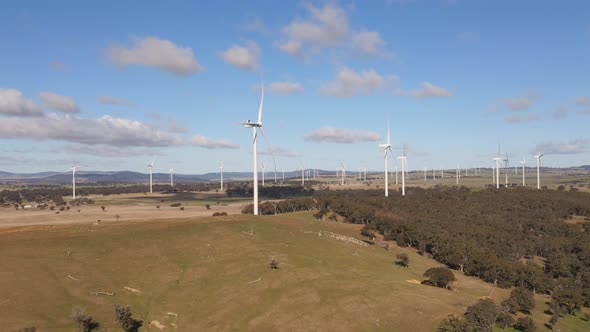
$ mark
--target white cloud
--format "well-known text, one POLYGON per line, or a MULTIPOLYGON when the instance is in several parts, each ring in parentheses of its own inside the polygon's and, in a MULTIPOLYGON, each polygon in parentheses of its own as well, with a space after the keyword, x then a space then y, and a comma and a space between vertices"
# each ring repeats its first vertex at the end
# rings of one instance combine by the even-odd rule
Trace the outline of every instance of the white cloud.
POLYGON ((61 111, 67 113, 79 113, 80 109, 76 102, 71 98, 66 96, 60 95, 50 92, 40 92, 39 96, 44 103, 46 107, 55 110, 61 111))
POLYGON ((287 94, 298 93, 303 92, 303 87, 300 83, 294 82, 286 81, 284 82, 273 82, 268 85, 268 90, 273 93, 278 94, 289 95, 287 94))
POLYGON ((167 40, 149 36, 142 39, 135 39, 132 47, 126 47, 119 45, 110 45, 106 51, 111 62, 118 66, 123 67, 131 65, 139 65, 149 67, 153 67, 179 75, 188 75, 199 71, 203 68, 198 64, 191 48, 178 46, 167 40))
POLYGON ((580 96, 582 97, 578 97, 575 102, 577 106, 583 106, 590 105, 590 99, 584 96, 580 96))
POLYGON ((116 146, 162 146, 179 145, 184 142, 180 136, 162 131, 150 125, 137 121, 121 118, 115 118, 107 115, 94 119, 82 118, 71 115, 48 114, 44 117, 36 118, 7 117, 0 121, 0 138, 13 139, 54 140, 86 144, 100 144, 116 146))
POLYGON ((273 147, 271 148, 267 148, 260 151, 260 154, 267 155, 272 155, 276 156, 293 158, 300 157, 303 155, 299 152, 293 151, 279 147, 273 147))
POLYGON ((385 79, 373 70, 368 70, 358 73, 348 68, 341 68, 337 74, 335 82, 322 84, 319 89, 319 94, 341 97, 350 97, 357 94, 368 94, 374 92, 379 89, 384 85, 385 79))
POLYGON ((541 144, 535 147, 534 152, 540 152, 545 155, 556 154, 579 154, 584 153, 589 151, 590 145, 590 140, 586 139, 579 138, 568 142, 549 142, 541 144))
POLYGON ((381 37, 379 33, 374 31, 363 31, 355 33, 352 37, 352 47, 358 52, 363 55, 375 56, 380 57, 387 58, 391 58, 392 54, 381 49, 387 44, 381 37))
POLYGON ((330 127, 322 127, 322 128, 308 133, 304 135, 304 139, 308 141, 321 142, 345 143, 366 142, 373 142, 377 141, 381 138, 378 133, 354 129, 353 130, 330 127))
POLYGON ((531 122, 535 121, 540 120, 540 117, 536 113, 530 112, 527 114, 514 114, 506 118, 505 117, 505 122, 510 123, 520 123, 531 122))
POLYGON ((561 105, 557 107, 554 112, 551 113, 552 117, 558 119, 562 119, 566 117, 569 111, 567 106, 565 105, 561 105))
POLYGON ((510 110, 515 111, 527 110, 531 108, 533 105, 533 99, 528 97, 519 97, 517 98, 511 98, 506 100, 506 103, 510 110))
POLYGON ((42 116, 43 114, 39 105, 35 104, 32 100, 24 98, 21 92, 15 89, 4 89, 0 88, 0 114, 18 116, 42 116))
POLYGON ((417 98, 422 99, 434 97, 448 97, 452 96, 452 93, 445 89, 441 87, 435 85, 429 82, 421 82, 421 88, 415 91, 414 96, 417 98))
POLYGON ((210 149, 235 149, 239 148, 239 145, 235 143, 228 140, 214 140, 206 137, 202 135, 195 135, 190 139, 190 143, 194 146, 210 149))
POLYGON ((303 44, 299 41, 298 41, 291 40, 284 43, 276 42, 273 43, 274 46, 277 47, 284 52, 303 61, 306 59, 305 56, 303 49, 303 44))
POLYGON ((136 105, 126 100, 113 97, 112 96, 104 95, 105 96, 100 96, 98 99, 99 103, 107 105, 123 106, 132 108, 136 107, 134 106, 136 105))
POLYGON ((234 45, 222 53, 222 57, 226 63, 233 65, 241 69, 248 70, 256 70, 258 67, 258 63, 260 55, 260 49, 258 45, 254 42, 249 42, 246 46, 234 45))

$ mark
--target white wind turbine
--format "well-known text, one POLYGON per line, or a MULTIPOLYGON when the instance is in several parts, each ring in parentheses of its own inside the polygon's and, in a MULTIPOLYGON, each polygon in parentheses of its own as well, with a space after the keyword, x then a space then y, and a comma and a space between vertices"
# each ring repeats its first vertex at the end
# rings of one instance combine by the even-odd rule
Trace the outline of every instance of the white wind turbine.
POLYGON ((249 120, 242 125, 247 128, 252 128, 252 132, 253 138, 252 142, 253 146, 253 214, 258 216, 258 178, 257 155, 257 134, 259 129, 264 137, 264 132, 262 128, 262 116, 264 96, 264 85, 265 84, 261 83, 261 99, 258 114, 257 122, 252 122, 249 120))
POLYGON ((502 160, 500 152, 500 146, 498 146, 498 153, 496 158, 492 158, 495 162, 495 180, 496 188, 499 189, 499 181, 500 170, 499 172, 500 167, 500 163, 502 160))
POLYGON ((223 193, 223 178, 224 164, 222 160, 219 167, 220 173, 220 189, 223 193))
POLYGON ((526 158, 523 157, 523 159, 520 163, 523 165, 522 168, 522 179, 523 187, 527 186, 526 185, 525 180, 525 172, 526 162, 526 158))
POLYGON ((342 176, 341 181, 341 185, 344 185, 345 183, 346 174, 345 165, 341 162, 340 161, 341 169, 341 174, 342 176))
POLYGON ((402 196, 405 196, 405 182, 406 162, 407 159, 406 154, 406 149, 404 145, 403 151, 403 155, 398 157, 401 161, 401 169, 402 189, 402 196))
MULTIPOLYGON (((388 154, 389 152, 394 153, 391 151, 390 136, 390 130, 389 123, 388 121, 387 143, 384 144, 380 144, 378 147, 382 149, 384 154, 384 181, 385 193, 385 197, 388 197, 388 182, 389 184, 388 177, 388 154)), ((396 185, 397 183, 397 167, 396 169, 396 185)))
POLYGON ((149 176, 150 184, 149 182, 150 193, 153 193, 153 170, 155 159, 155 157, 150 164, 146 165, 149 170, 149 176))
POLYGON ((505 187, 508 187, 508 181, 509 163, 508 155, 509 154, 505 153, 504 165, 505 173, 505 187))
POLYGON ((170 170, 170 186, 173 187, 174 185, 174 170, 172 167, 170 170))
POLYGON ((545 156, 544 155, 539 153, 533 157, 536 159, 537 173, 537 189, 540 189, 540 165, 541 157, 545 156))
POLYGON ((305 170, 303 161, 300 165, 301 171, 301 177, 302 183, 302 187, 304 187, 305 181, 305 170))
POLYGON ((71 167, 72 173, 72 199, 75 200, 76 198, 76 176, 75 178, 76 171, 78 167, 79 166, 73 166, 71 167))

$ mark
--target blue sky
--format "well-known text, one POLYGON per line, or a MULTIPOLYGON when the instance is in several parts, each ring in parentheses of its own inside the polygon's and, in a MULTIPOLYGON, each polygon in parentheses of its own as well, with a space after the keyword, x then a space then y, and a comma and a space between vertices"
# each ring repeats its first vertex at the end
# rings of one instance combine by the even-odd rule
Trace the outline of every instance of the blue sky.
MULTIPOLYGON (((532 152, 539 150, 547 155, 543 164, 554 166, 590 164, 590 3, 586 1, 549 1, 385 0, 381 1, 214 1, 105 1, 97 2, 61 1, 4 1, 0 13, 1 45, 0 60, 0 170, 26 172, 67 169, 73 162, 94 170, 145 170, 145 165, 156 155, 155 171, 166 172, 172 167, 179 173, 201 173, 215 171, 223 159, 226 171, 251 171, 251 132, 237 124, 256 117, 260 96, 260 80, 265 82, 264 127, 280 169, 293 170, 303 162, 306 166, 333 170, 341 160, 352 171, 365 166, 376 171, 382 168, 382 154, 376 146, 385 140, 389 118, 394 148, 406 143, 410 169, 488 166, 499 142, 515 165, 524 157, 533 165, 532 152)), ((260 160, 272 165, 271 155, 260 155, 260 160)), ((261 138, 258 150, 270 150, 261 138)))

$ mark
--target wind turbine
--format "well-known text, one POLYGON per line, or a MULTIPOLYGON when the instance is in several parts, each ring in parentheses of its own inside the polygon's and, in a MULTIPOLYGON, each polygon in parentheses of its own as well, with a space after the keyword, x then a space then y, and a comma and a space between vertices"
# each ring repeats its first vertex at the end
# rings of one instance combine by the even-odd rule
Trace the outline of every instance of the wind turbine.
MULTIPOLYGON (((388 151, 391 152, 390 135, 390 131, 389 122, 388 122, 387 143, 383 144, 381 144, 377 147, 383 149, 384 157, 384 172, 385 192, 385 197, 388 197, 388 151)), ((397 166, 396 168, 396 185, 397 183, 397 166)))
POLYGON ((76 181, 75 174, 78 167, 79 166, 73 166, 71 167, 72 173, 72 199, 75 200, 76 198, 76 181))
POLYGON ((402 196, 405 196, 405 180, 406 162, 406 149, 404 145, 403 151, 403 155, 398 157, 401 161, 401 166, 402 184, 402 196))
POLYGON ((154 164, 155 160, 155 158, 154 158, 151 163, 147 165, 147 166, 149 170, 149 178, 150 182, 149 186, 150 190, 150 193, 153 193, 153 189, 152 191, 153 185, 153 174, 152 176, 154 164))
POLYGON ((427 173, 426 168, 425 166, 423 171, 424 175, 424 182, 428 181, 427 180, 427 178, 426 171, 427 173))
POLYGON ((533 157, 536 159, 537 171, 537 189, 540 189, 540 165, 541 157, 545 156, 544 155, 539 153, 533 157))
POLYGON ((495 178, 496 188, 499 189, 499 177, 500 173, 499 169, 500 167, 500 163, 502 160, 500 152, 500 145, 498 145, 498 153, 496 158, 492 158, 495 162, 495 171, 496 173, 495 178))
POLYGON ((304 186, 305 180, 305 173, 304 173, 305 171, 303 161, 300 165, 302 174, 301 181, 302 179, 302 186, 304 186))
POLYGON ((220 189, 223 193, 223 178, 224 164, 222 160, 219 167, 220 173, 220 189))
POLYGON ((346 174, 345 165, 341 162, 340 161, 341 169, 342 178, 341 181, 341 185, 344 185, 345 183, 346 174))
POLYGON ((505 176, 505 186, 508 187, 508 180, 509 164, 508 155, 506 151, 505 156, 504 162, 505 176))
POLYGON ((172 167, 170 170, 170 184, 172 188, 174 185, 173 174, 174 170, 172 167))
POLYGON ((520 163, 523 165, 522 168, 522 179, 523 187, 525 187, 526 186, 525 181, 525 172, 526 162, 526 158, 523 157, 523 159, 520 163))
POLYGON ((265 84, 261 83, 261 99, 258 113, 258 117, 257 122, 252 122, 249 120, 242 125, 247 128, 252 128, 252 132, 253 138, 252 142, 253 146, 253 214, 258 216, 258 178, 257 155, 257 135, 259 128, 263 136, 265 136, 262 127, 262 116, 264 96, 264 85, 265 84))

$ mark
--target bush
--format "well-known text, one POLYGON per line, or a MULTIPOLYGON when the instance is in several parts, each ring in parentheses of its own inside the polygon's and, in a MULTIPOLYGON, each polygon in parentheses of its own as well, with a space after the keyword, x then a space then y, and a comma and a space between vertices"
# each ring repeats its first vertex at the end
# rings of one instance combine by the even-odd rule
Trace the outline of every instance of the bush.
POLYGON ((532 332, 536 331, 536 327, 534 323, 532 318, 529 316, 526 316, 518 318, 517 322, 514 326, 514 328, 520 331, 527 332, 532 332))
POLYGON ((183 204, 181 203, 174 203, 169 206, 171 207, 179 207, 183 204))
POLYGON ((500 313, 499 307, 490 299, 482 299, 475 304, 467 308, 465 315, 467 321, 475 330, 480 331, 491 331, 500 313))
POLYGON ((409 265, 409 256, 405 253, 400 253, 402 254, 397 254, 396 257, 398 259, 395 264, 404 267, 408 267, 409 265))
POLYGON ((449 289, 452 282, 456 280, 453 273, 450 269, 443 267, 438 267, 434 268, 430 268, 422 275, 430 279, 423 281, 423 283, 442 288, 449 289))
POLYGON ((212 216, 226 216, 229 215, 225 212, 214 212, 212 216))
POLYGON ((211 208, 210 204, 205 204, 206 209, 208 210, 212 209, 211 208))
POLYGON ((139 328, 143 325, 143 320, 137 320, 133 318, 131 310, 129 306, 124 307, 116 304, 115 309, 115 316, 117 321, 125 332, 137 332, 139 328))
POLYGON ((279 269, 279 264, 280 264, 278 260, 274 257, 271 260, 270 264, 270 268, 273 269, 279 269))
POLYGON ((80 328, 80 332, 90 332, 94 330, 99 328, 100 324, 94 320, 91 316, 87 315, 85 309, 81 307, 77 306, 73 308, 71 316, 80 328))
POLYGON ((502 303, 503 305, 507 307, 510 313, 515 314, 520 311, 526 314, 530 313, 532 309, 534 309, 535 304, 532 292, 528 290, 523 287, 517 287, 512 290, 509 298, 502 303))

